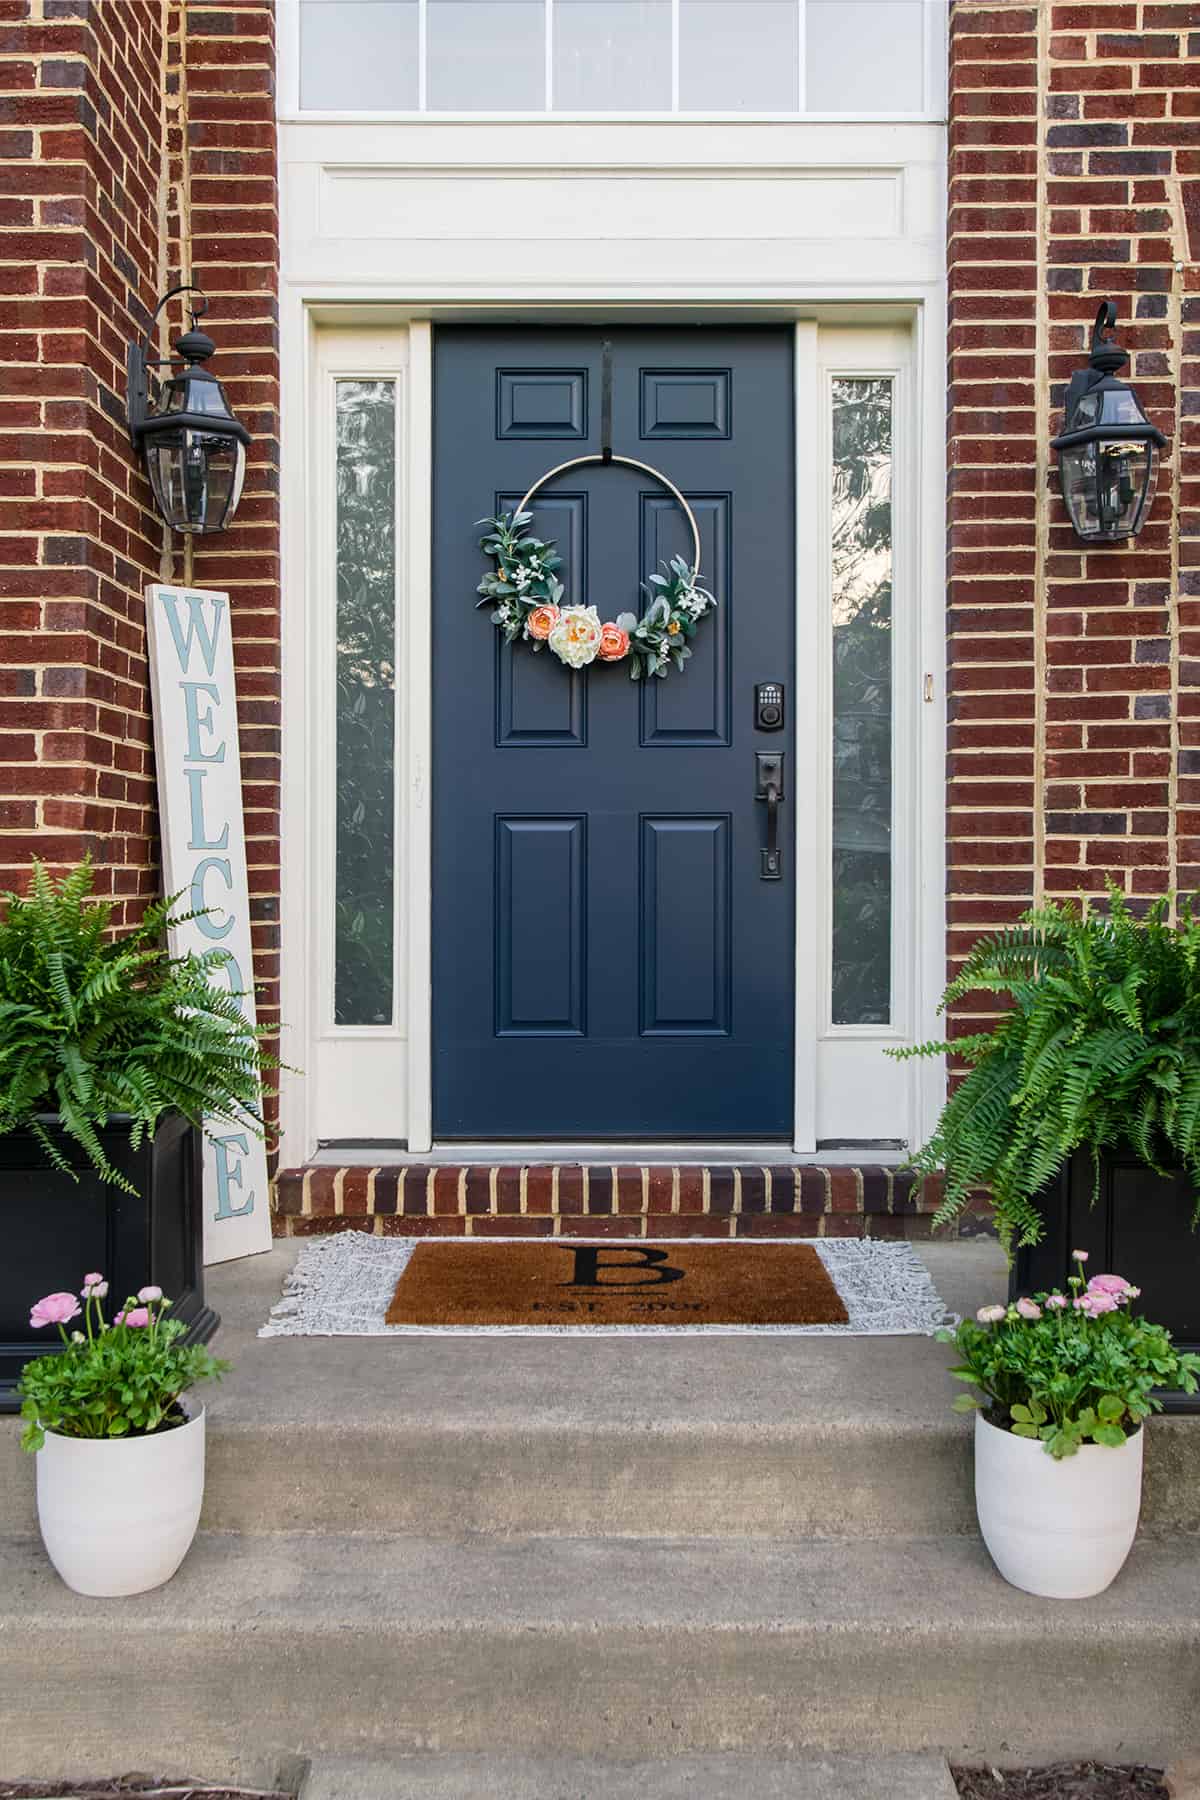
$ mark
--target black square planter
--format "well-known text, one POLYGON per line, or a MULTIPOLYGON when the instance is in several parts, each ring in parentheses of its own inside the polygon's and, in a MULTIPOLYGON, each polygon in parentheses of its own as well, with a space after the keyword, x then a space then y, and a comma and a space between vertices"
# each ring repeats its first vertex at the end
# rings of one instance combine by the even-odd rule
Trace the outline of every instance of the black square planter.
MULTIPOLYGON (((1190 1178, 1180 1169, 1162 1177, 1146 1167, 1134 1152, 1112 1153, 1101 1157, 1099 1195, 1092 1205, 1094 1173, 1089 1153, 1075 1152, 1037 1201, 1046 1219, 1046 1235, 1038 1245, 1020 1248, 1010 1282, 1010 1297, 1064 1286, 1076 1269, 1070 1254, 1077 1249, 1089 1252, 1085 1274, 1118 1273, 1142 1289, 1138 1310, 1169 1330, 1178 1349, 1200 1353, 1200 1231, 1191 1228, 1196 1195, 1190 1178)), ((1200 1412, 1200 1397, 1163 1393, 1164 1406, 1171 1411, 1200 1412)))
POLYGON ((28 1316, 33 1302, 49 1292, 80 1289, 85 1272, 101 1270, 109 1282, 107 1317, 142 1286, 154 1282, 174 1301, 170 1314, 189 1326, 187 1342, 203 1342, 212 1336, 220 1319, 205 1303, 203 1286, 202 1133, 180 1114, 163 1115, 154 1137, 134 1153, 129 1144, 128 1121, 113 1119, 100 1135, 107 1157, 139 1190, 131 1195, 101 1181, 76 1145, 57 1131, 55 1117, 43 1121, 79 1173, 78 1183, 51 1167, 32 1133, 16 1131, 0 1139, 0 1413, 18 1409, 15 1387, 22 1365, 34 1356, 62 1349, 57 1328, 31 1329, 28 1316))

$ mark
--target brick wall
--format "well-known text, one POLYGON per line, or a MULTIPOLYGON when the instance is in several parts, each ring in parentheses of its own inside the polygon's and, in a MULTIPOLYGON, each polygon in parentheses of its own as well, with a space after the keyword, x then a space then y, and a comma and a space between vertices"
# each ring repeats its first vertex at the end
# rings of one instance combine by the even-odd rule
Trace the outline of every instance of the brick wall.
POLYGON ((950 958, 1043 895, 1096 896, 1110 873, 1132 897, 1200 886, 1200 584, 1197 435, 1200 405, 1200 9, 1198 0, 1093 0, 1092 4, 955 1, 951 17, 949 449, 950 783, 948 797, 950 958), (1096 307, 1112 297, 1141 402, 1168 437, 1153 512, 1136 543, 1084 550, 1065 521, 1049 439, 1059 427, 1065 383, 1085 356, 1096 307))
POLYGON ((170 4, 165 0, 0 0, 0 599, 0 886, 20 885, 33 852, 63 866, 91 851, 99 889, 125 898, 131 915, 158 889, 153 759, 143 624, 144 583, 165 577, 230 590, 233 606, 257 976, 264 983, 261 1016, 270 1021, 277 1007, 279 707, 277 237, 271 0, 170 4), (124 425, 126 341, 143 334, 158 294, 188 278, 208 289, 217 371, 254 438, 244 498, 233 530, 190 553, 159 524, 124 425))

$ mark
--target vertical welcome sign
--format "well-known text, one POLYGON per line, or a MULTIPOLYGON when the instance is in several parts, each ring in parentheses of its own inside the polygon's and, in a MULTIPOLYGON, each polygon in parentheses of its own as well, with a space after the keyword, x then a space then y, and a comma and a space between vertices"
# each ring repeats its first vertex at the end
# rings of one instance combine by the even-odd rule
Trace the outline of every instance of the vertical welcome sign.
MULTIPOLYGON (((146 589, 147 627, 165 893, 182 895, 181 910, 208 909, 204 915, 175 928, 170 937, 174 954, 223 949, 230 959, 216 976, 242 995, 241 1010, 254 1023, 253 974, 230 607, 226 593, 156 584, 146 589)), ((258 1137, 227 1120, 207 1121, 204 1149, 204 1256, 207 1264, 270 1249, 271 1237, 265 1148, 258 1137)))

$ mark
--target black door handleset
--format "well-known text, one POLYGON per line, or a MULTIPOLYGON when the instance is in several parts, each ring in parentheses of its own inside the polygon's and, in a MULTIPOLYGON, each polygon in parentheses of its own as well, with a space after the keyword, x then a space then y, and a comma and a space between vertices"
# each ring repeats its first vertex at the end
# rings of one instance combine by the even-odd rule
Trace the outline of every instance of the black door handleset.
POLYGON ((765 802, 767 809, 767 825, 766 844, 761 850, 760 880, 780 880, 782 876, 781 852, 779 842, 779 806, 784 797, 784 754, 780 752, 755 752, 756 782, 754 799, 765 802))

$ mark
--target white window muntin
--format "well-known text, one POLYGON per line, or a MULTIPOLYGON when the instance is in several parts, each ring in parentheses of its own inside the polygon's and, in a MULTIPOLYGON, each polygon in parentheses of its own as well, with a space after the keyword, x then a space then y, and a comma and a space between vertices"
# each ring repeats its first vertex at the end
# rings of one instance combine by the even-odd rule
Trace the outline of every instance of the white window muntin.
MULTIPOLYGON (((289 119, 374 121, 425 118, 441 122, 484 121, 503 123, 640 120, 653 122, 680 119, 738 123, 802 119, 822 122, 943 120, 945 116, 948 0, 837 0, 837 13, 831 0, 774 0, 775 5, 795 7, 795 106, 784 108, 689 106, 680 71, 680 45, 687 28, 684 8, 720 4, 722 0, 660 0, 671 11, 670 104, 662 110, 617 105, 593 111, 557 109, 555 98, 555 8, 577 0, 524 0, 542 13, 540 40, 531 58, 540 78, 540 105, 455 110, 437 105, 429 79, 430 9, 456 0, 407 0, 415 15, 416 61, 415 103, 405 94, 402 103, 319 106, 302 104, 303 76, 302 7, 323 5, 329 8, 387 6, 389 0, 278 0, 280 116, 289 119), (851 32, 844 16, 849 5, 863 10, 862 26, 887 17, 886 7, 920 9, 920 26, 903 40, 911 63, 919 60, 920 99, 915 105, 879 106, 879 69, 876 73, 872 103, 841 108, 809 103, 808 79, 820 80, 823 67, 834 79, 839 71, 828 67, 846 36, 867 47, 882 40, 868 29, 851 32), (807 14, 817 21, 839 26, 824 39, 826 55, 810 55, 807 14)), ((723 0, 729 6, 744 5, 747 0, 723 0)), ((901 41, 893 40, 888 55, 901 41)))

